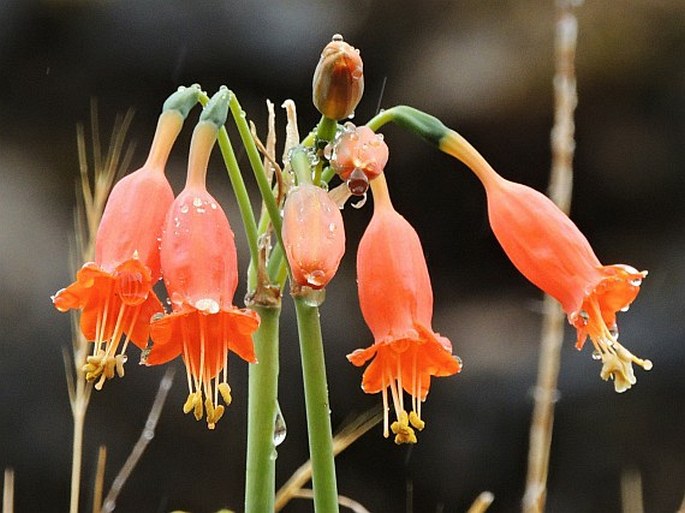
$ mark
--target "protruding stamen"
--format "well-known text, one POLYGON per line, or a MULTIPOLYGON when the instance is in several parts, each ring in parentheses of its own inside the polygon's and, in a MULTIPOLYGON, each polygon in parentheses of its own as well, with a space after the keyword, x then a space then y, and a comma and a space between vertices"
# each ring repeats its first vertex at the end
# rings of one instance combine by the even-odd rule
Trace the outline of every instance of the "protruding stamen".
POLYGON ((383 421, 383 436, 387 439, 389 436, 389 421, 388 416, 389 408, 387 390, 387 385, 385 379, 385 375, 383 375, 382 380, 382 396, 383 412, 384 416, 383 421))
POLYGON ((425 422, 420 418, 419 414, 415 411, 410 411, 408 419, 410 424, 416 429, 420 431, 422 431, 423 430, 425 426, 425 422))
POLYGON ((224 402, 227 406, 231 404, 232 400, 231 391, 230 387, 227 382, 223 382, 218 385, 218 390, 224 402))
POLYGON ((396 435, 394 440, 396 444, 409 443, 416 443, 417 439, 414 430, 409 425, 409 418, 406 411, 401 411, 398 416, 398 420, 392 423, 391 428, 392 432, 396 435))

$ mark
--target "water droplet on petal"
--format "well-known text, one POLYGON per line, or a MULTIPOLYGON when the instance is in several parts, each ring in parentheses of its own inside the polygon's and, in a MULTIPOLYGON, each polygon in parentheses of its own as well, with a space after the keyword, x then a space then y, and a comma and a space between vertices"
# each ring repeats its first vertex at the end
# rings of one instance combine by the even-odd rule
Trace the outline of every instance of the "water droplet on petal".
POLYGON ((195 197, 193 200, 193 206, 198 207, 202 206, 202 199, 199 197, 195 197))
POLYGON ((180 207, 180 211, 183 215, 184 214, 188 213, 189 209, 188 205, 185 204, 180 207))
POLYGON ((175 305, 181 306, 184 302, 184 298, 183 295, 178 292, 174 291, 171 295, 170 298, 171 302, 175 305))
POLYGON ((194 305, 197 310, 210 314, 215 314, 219 312, 220 306, 218 302, 213 299, 209 298, 205 298, 196 301, 194 305))
POLYGON ((325 283, 325 272, 321 270, 314 270, 305 274, 305 278, 308 284, 314 288, 322 287, 325 283))
POLYGON ((592 354, 592 358, 595 360, 600 360, 602 359, 602 355, 599 351, 595 350, 592 354))

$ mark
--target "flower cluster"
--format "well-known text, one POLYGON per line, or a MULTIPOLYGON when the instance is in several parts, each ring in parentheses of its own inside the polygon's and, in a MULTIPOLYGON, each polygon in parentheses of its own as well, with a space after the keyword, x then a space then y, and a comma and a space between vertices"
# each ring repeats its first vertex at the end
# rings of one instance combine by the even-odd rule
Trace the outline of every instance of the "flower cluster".
POLYGON ((141 169, 127 176, 115 185, 107 202, 97 234, 95 246, 95 261, 86 263, 78 273, 76 282, 54 295, 53 302, 58 310, 81 309, 81 332, 95 345, 83 368, 88 381, 96 380, 96 388, 101 388, 106 380, 124 373, 125 351, 130 340, 143 350, 142 362, 149 365, 161 364, 181 355, 186 365, 189 394, 183 411, 192 411, 198 420, 205 416, 209 428, 213 428, 224 412, 218 396, 228 405, 232 399, 227 379, 229 350, 250 362, 256 361, 251 336, 260 323, 256 313, 232 305, 238 277, 236 249, 228 220, 220 205, 206 190, 205 179, 210 153, 214 145, 218 129, 226 120, 229 92, 222 88, 205 107, 191 141, 186 187, 175 199, 164 172, 167 159, 187 113, 198 100, 199 87, 183 88, 169 98, 161 115, 148 160, 141 169), (162 276, 173 311, 167 314, 152 288, 162 276))
MULTIPOLYGON (((351 116, 363 93, 363 68, 359 52, 336 35, 324 50, 314 74, 313 102, 324 117, 312 136, 289 145, 287 165, 275 175, 277 184, 259 184, 268 214, 252 238, 253 270, 282 287, 287 269, 294 297, 319 297, 335 275, 345 251, 345 231, 336 190, 344 189, 343 197, 373 195, 373 215, 358 245, 356 264, 359 306, 375 342, 346 356, 354 366, 365 366, 361 385, 364 393, 381 394, 384 414, 383 434, 399 444, 417 442, 417 431, 423 430, 422 403, 427 399, 432 379, 460 373, 462 360, 452 353, 452 341, 433 330, 433 293, 426 260, 417 231, 392 205, 385 172, 390 153, 382 135, 374 131, 391 119, 466 163, 483 183, 487 196, 488 214, 492 230, 509 259, 527 279, 559 301, 569 321, 577 330, 576 348, 581 349, 588 337, 594 347, 594 358, 602 361, 601 378, 614 381, 615 390, 622 393, 636 383, 633 362, 648 371, 653 364, 634 355, 617 341, 616 312, 627 310, 636 297, 646 273, 625 265, 602 265, 579 229, 551 200, 529 187, 501 178, 463 138, 429 115, 404 106, 389 109, 364 126, 337 122, 351 116), (280 253, 263 244, 273 227, 282 245, 280 253), (343 185, 328 193, 328 182, 336 173, 343 185)), ((148 158, 143 167, 118 182, 110 193, 95 240, 95 258, 78 270, 75 282, 53 295, 54 306, 60 311, 81 310, 81 330, 94 347, 82 370, 99 390, 107 379, 124 375, 127 345, 131 342, 143 350, 141 363, 158 366, 181 355, 186 367, 188 396, 182 409, 213 429, 232 400, 228 377, 228 354, 233 352, 249 363, 257 363, 252 337, 261 322, 255 310, 235 307, 233 300, 239 278, 234 235, 225 212, 206 188, 207 165, 219 130, 227 118, 230 93, 223 87, 206 105, 192 135, 185 188, 175 197, 165 175, 166 161, 188 113, 200 98, 199 87, 182 88, 165 102, 148 158), (162 278, 171 310, 167 312, 152 288, 162 278)), ((267 149, 264 155, 278 168, 267 149)))

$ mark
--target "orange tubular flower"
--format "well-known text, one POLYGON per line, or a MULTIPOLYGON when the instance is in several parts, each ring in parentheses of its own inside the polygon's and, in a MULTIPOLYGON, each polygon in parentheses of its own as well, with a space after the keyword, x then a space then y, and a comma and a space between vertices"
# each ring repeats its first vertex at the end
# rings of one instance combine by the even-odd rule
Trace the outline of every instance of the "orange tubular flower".
POLYGON ((509 181, 498 175, 476 151, 460 136, 452 131, 441 143, 441 149, 465 162, 477 175, 486 189, 490 224, 497 239, 512 262, 527 279, 559 301, 569 321, 577 330, 576 348, 581 350, 588 336, 595 349, 592 357, 602 361, 603 365, 600 375, 605 381, 612 377, 616 392, 623 392, 636 383, 632 362, 649 371, 653 362, 638 358, 617 342, 616 312, 627 310, 637 295, 646 271, 639 271, 627 265, 602 265, 587 240, 577 227, 549 198, 527 186, 509 181))
POLYGON ((335 274, 345 250, 345 237, 343 220, 339 209, 324 189, 311 184, 301 184, 290 191, 284 204, 282 235, 286 253, 293 277, 293 281, 299 285, 319 289, 325 287, 335 274))
POLYGON ((165 165, 172 146, 182 126, 185 115, 176 110, 165 110, 160 117, 148 159, 143 167, 120 180, 111 191, 97 232, 95 244, 95 261, 86 263, 78 272, 74 283, 56 293, 52 299, 56 308, 63 312, 72 309, 82 309, 80 324, 84 336, 94 343, 93 355, 89 356, 83 369, 87 380, 98 380, 95 387, 101 389, 106 379, 124 375, 123 365, 127 358, 125 352, 130 341, 142 349, 148 341, 150 319, 155 314, 163 311, 162 305, 151 288, 160 277, 159 239, 166 213, 173 200, 173 192, 165 176, 165 165))
POLYGON ((181 354, 186 365, 189 396, 183 408, 185 413, 193 412, 198 421, 205 415, 208 427, 212 430, 224 412, 224 406, 217 403, 220 395, 227 406, 231 401, 230 388, 228 384, 228 351, 232 351, 248 362, 256 362, 251 335, 259 326, 259 317, 255 312, 235 307, 232 303, 238 280, 237 258, 234 236, 224 211, 206 189, 205 181, 208 159, 216 138, 217 126, 211 121, 201 120, 192 136, 186 186, 176 199, 168 213, 161 243, 161 260, 165 283, 171 302, 173 312, 153 320, 151 327, 152 347, 143 362, 148 365, 164 364, 181 354))
POLYGON ((374 196, 374 215, 359 244, 357 259, 358 286, 360 306, 365 320, 374 335, 374 345, 365 349, 359 349, 348 355, 348 360, 358 367, 372 360, 363 374, 362 389, 367 393, 382 393, 384 412, 384 436, 389 436, 388 421, 388 387, 391 394, 396 417, 390 428, 395 435, 395 443, 416 443, 415 429, 420 430, 425 426, 421 416, 421 404, 427 397, 432 376, 448 376, 461 371, 461 360, 451 354, 452 348, 451 341, 432 331, 433 298, 430 280, 421 244, 417 234, 411 226, 392 206, 384 176, 380 175, 371 185, 374 196), (407 413, 404 403, 403 390, 411 396, 411 412, 407 413))

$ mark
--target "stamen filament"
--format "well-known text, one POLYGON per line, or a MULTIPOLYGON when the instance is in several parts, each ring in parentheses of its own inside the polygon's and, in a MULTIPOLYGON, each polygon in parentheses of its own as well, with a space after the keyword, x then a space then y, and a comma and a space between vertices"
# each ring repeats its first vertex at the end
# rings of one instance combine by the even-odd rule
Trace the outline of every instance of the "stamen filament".
POLYGON ((385 374, 383 372, 382 379, 382 400, 384 417, 383 422, 383 434, 385 438, 389 438, 389 423, 388 414, 389 408, 387 390, 387 383, 385 378, 385 374))

